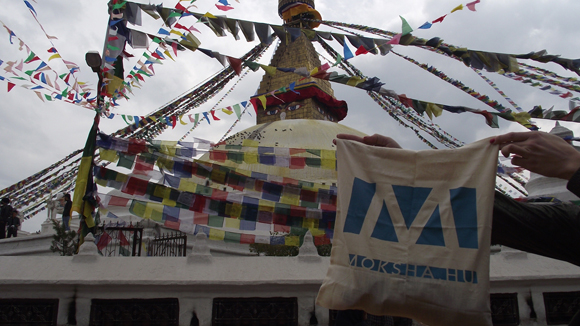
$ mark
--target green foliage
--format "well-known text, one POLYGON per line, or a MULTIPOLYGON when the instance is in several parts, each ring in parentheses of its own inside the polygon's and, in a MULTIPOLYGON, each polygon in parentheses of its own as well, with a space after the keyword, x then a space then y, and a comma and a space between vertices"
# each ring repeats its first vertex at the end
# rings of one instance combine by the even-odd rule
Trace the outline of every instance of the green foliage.
POLYGON ((58 252, 62 256, 72 256, 75 252, 77 246, 77 242, 75 239, 77 235, 75 231, 65 231, 64 225, 52 219, 53 228, 56 232, 53 236, 53 238, 50 249, 53 252, 58 252))

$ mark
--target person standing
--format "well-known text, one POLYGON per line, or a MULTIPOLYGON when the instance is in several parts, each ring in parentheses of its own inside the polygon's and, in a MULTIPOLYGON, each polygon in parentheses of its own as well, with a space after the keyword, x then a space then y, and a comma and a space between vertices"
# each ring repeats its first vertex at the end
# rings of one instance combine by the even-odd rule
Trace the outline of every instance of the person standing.
POLYGON ((6 224, 7 226, 7 238, 16 237, 17 237, 17 232, 20 225, 21 224, 19 216, 18 217, 19 213, 16 209, 12 211, 12 216, 8 219, 6 224))
POLYGON ((70 231, 70 225, 71 215, 72 203, 71 199, 70 194, 66 193, 62 198, 64 202, 64 207, 62 215, 62 219, 64 227, 66 231, 70 231))
POLYGON ((8 220, 12 215, 13 208, 10 204, 10 202, 9 198, 4 197, 6 198, 2 198, 1 202, 0 211, 0 239, 4 239, 6 236, 6 224, 8 220))

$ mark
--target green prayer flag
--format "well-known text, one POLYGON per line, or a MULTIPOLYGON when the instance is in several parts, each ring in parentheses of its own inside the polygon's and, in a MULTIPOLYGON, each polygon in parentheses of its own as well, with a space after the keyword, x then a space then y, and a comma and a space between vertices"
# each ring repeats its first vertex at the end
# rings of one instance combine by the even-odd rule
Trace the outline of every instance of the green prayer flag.
POLYGON ((260 66, 261 65, 257 63, 252 61, 244 61, 245 65, 253 71, 255 72, 255 71, 259 70, 260 66))
POLYGON ((120 248, 119 246, 119 255, 122 256, 131 256, 131 252, 127 249, 126 248, 121 246, 120 248))
POLYGON ((236 243, 240 243, 241 239, 241 234, 237 233, 231 232, 226 231, 225 234, 224 240, 225 242, 236 243))
POLYGON ((401 16, 400 17, 402 21, 402 35, 406 35, 412 32, 413 30, 405 19, 401 16))
POLYGON ((131 213, 139 217, 144 217, 145 213, 146 206, 146 202, 144 202, 136 200, 132 200, 132 201, 131 205, 129 209, 130 213, 131 213))
POLYGON ((135 159, 135 155, 127 155, 119 153, 119 159, 117 163, 118 168, 119 167, 123 167, 128 169, 132 169, 134 164, 135 159))
POLYGON ((219 227, 219 228, 223 227, 224 217, 217 216, 213 215, 210 215, 208 219, 208 226, 213 227, 219 227))
MULTIPOLYGON (((239 104, 237 104, 233 106, 234 111, 238 119, 240 119, 241 115, 241 108, 239 104)), ((196 118, 196 122, 197 124, 197 120, 196 118)))

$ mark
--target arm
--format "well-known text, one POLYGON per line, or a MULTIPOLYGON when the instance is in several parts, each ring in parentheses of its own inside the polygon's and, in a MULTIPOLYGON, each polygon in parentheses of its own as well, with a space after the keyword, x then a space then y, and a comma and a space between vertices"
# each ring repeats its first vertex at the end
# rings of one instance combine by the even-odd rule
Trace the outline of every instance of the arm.
POLYGON ((580 167, 580 153, 572 146, 561 138, 557 136, 542 132, 533 131, 531 132, 524 132, 510 133, 496 137, 490 141, 493 144, 498 144, 502 154, 506 157, 512 156, 512 164, 522 167, 536 173, 549 177, 554 177, 569 180, 572 176, 580 167))
POLYGON ((564 140, 557 136, 542 132, 533 131, 531 132, 524 132, 510 133, 502 135, 490 140, 491 144, 498 144, 502 154, 506 157, 512 156, 512 164, 522 167, 530 171, 549 177, 554 177, 569 180, 567 188, 576 195, 580 197, 580 153, 572 146, 564 140))

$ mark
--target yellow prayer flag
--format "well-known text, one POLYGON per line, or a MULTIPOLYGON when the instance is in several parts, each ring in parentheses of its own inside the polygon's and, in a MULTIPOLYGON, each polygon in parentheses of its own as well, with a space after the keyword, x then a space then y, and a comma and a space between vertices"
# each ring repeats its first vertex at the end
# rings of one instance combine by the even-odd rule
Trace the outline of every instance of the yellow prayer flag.
POLYGON ((222 108, 221 110, 228 115, 234 114, 232 113, 234 112, 225 108, 222 108))
POLYGON ((169 193, 170 195, 171 188, 166 187, 161 185, 156 185, 154 191, 154 195, 155 197, 164 198, 169 198, 169 193))
MULTIPOLYGON (((243 206, 240 204, 236 203, 232 203, 230 208, 230 212, 229 215, 233 217, 240 218, 242 214, 243 206)), ((226 207, 226 211, 227 209, 229 207, 226 207)), ((230 204, 227 205, 230 206, 230 204)))
POLYGON ((355 87, 359 84, 366 80, 366 78, 362 78, 355 76, 353 76, 348 80, 346 84, 350 86, 354 86, 355 87))
POLYGON ((425 110, 431 120, 433 119, 433 114, 435 117, 439 117, 442 113, 443 109, 438 105, 433 103, 427 103, 425 110))
POLYGON ((107 187, 107 185, 108 181, 103 179, 96 179, 96 184, 103 187, 107 187))
POLYGON ((278 68, 270 66, 266 65, 260 65, 260 66, 268 75, 275 76, 278 68))
POLYGON ((117 151, 100 148, 99 151, 101 160, 103 160, 111 162, 117 162, 119 157, 117 153, 117 151))
POLYGON ((240 227, 240 220, 231 218, 226 218, 225 221, 225 227, 229 228, 238 229, 239 231, 240 227))
POLYGON ((317 228, 312 228, 314 229, 309 229, 310 233, 311 231, 312 236, 318 236, 326 234, 324 230, 321 230, 317 228))
POLYGON ((285 204, 293 205, 295 206, 299 206, 300 204, 300 197, 295 195, 291 195, 283 194, 282 195, 280 198, 280 203, 285 204))
POLYGON ((115 181, 123 183, 127 182, 128 178, 129 178, 128 175, 123 174, 119 173, 118 173, 115 179, 115 181))
POLYGON ((175 34, 182 37, 184 37, 186 36, 182 33, 176 30, 173 30, 173 29, 168 33, 173 34, 175 34))
POLYGON ((517 122, 525 126, 528 125, 530 125, 530 121, 529 121, 531 118, 530 114, 527 112, 511 112, 511 114, 517 122))
POLYGON ((325 149, 321 150, 321 156, 320 154, 321 159, 331 159, 335 160, 336 158, 336 151, 334 150, 323 150, 325 149))
POLYGON ((162 215, 163 211, 163 205, 158 203, 147 203, 144 214, 143 218, 158 220, 157 216, 162 215))
POLYGON ((179 118, 180 124, 184 125, 188 124, 186 123, 182 120, 183 116, 184 115, 180 115, 179 118))
POLYGON ((203 15, 203 17, 214 18, 218 18, 216 17, 210 13, 209 12, 205 12, 207 13, 203 15))
POLYGON ((244 162, 248 164, 254 164, 258 163, 258 154, 255 152, 245 152, 244 155, 244 162))
POLYGON ((452 13, 459 10, 463 10, 463 4, 461 4, 459 5, 452 10, 451 13, 452 13))
POLYGON ((211 173, 210 179, 215 182, 222 184, 224 184, 226 180, 226 177, 227 175, 225 171, 222 171, 218 169, 213 169, 211 173))
POLYGON ((298 236, 286 236, 285 239, 285 245, 292 246, 299 246, 300 244, 300 237, 298 236))
POLYGON ((304 217, 302 226, 303 228, 312 229, 317 229, 319 226, 319 220, 317 219, 309 218, 305 218, 304 217))
POLYGON ((275 202, 266 200, 259 199, 259 210, 262 211, 274 212, 275 206, 275 202))
POLYGON ((215 229, 211 228, 213 229, 210 229, 209 239, 212 240, 218 240, 223 241, 225 237, 225 231, 223 231, 215 229))
POLYGON ((56 53, 49 57, 48 61, 51 61, 52 59, 61 58, 60 54, 56 53))
POLYGON ((321 168, 326 169, 332 170, 336 169, 336 159, 321 159, 321 168))
POLYGON ((190 193, 195 193, 197 188, 197 184, 191 181, 185 179, 181 179, 178 189, 178 190, 183 191, 192 192, 190 193))
POLYGON ((260 95, 262 96, 258 96, 258 98, 261 102, 264 109, 265 111, 266 109, 267 100, 265 95, 260 95))
POLYGON ((175 61, 168 50, 165 50, 164 53, 166 55, 172 60, 175 61))
POLYGON ((162 205, 171 207, 175 207, 177 203, 175 203, 177 202, 168 198, 164 198, 162 201, 162 205))

